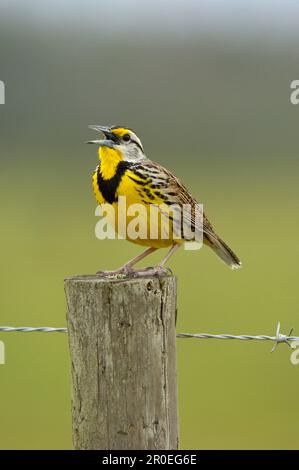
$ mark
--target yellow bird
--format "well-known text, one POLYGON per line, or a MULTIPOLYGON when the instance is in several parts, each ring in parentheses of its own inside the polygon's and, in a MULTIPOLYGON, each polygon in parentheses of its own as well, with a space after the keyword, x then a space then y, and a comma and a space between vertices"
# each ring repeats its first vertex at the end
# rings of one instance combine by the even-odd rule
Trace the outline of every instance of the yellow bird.
MULTIPOLYGON (((124 274, 144 275, 164 273, 166 263, 174 252, 187 240, 184 234, 183 225, 189 223, 195 230, 197 222, 193 213, 197 203, 183 184, 168 170, 147 158, 144 152, 142 143, 134 131, 129 128, 118 126, 105 126, 91 125, 91 129, 103 133, 105 138, 87 142, 98 145, 99 163, 93 174, 92 183, 97 202, 101 205, 106 203, 113 207, 115 216, 112 222, 118 232, 118 214, 121 196, 126 197, 126 207, 135 204, 139 204, 145 209, 146 221, 146 236, 137 238, 126 233, 126 238, 134 243, 147 246, 146 250, 115 271, 104 271, 103 274, 111 275, 124 274), (171 247, 164 259, 154 268, 134 270, 135 264, 156 250, 165 247, 171 247), (175 211, 167 217, 160 207, 181 208, 186 204, 190 205, 191 211, 187 217, 182 210, 178 218, 175 211), (153 227, 158 236, 150 237, 151 226, 151 208, 157 208, 160 218, 156 220, 157 227, 153 227), (167 227, 169 236, 165 237, 166 220, 171 227, 167 227), (181 237, 174 236, 179 230, 181 237)), ((202 213, 201 228, 203 239, 203 243, 211 248, 227 265, 233 269, 240 268, 241 262, 229 247, 215 232, 206 215, 202 213)), ((124 224, 128 226, 133 217, 126 214, 124 224)))

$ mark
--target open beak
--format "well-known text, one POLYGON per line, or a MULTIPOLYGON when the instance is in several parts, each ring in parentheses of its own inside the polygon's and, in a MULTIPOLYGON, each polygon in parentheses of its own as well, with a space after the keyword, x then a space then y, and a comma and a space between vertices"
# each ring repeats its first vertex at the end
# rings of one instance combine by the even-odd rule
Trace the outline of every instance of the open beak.
POLYGON ((118 137, 113 134, 110 127, 106 126, 93 125, 89 125, 88 127, 93 130, 104 133, 105 139, 99 140, 94 140, 86 142, 88 144, 96 144, 99 146, 103 146, 111 148, 113 148, 114 144, 118 142, 118 137))

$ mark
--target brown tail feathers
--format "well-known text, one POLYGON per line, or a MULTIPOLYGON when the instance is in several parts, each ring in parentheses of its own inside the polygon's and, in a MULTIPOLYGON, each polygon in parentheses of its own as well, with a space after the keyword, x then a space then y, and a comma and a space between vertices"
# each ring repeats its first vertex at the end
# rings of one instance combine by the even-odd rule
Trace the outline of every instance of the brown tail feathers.
POLYGON ((204 233, 204 243, 210 247, 231 269, 238 269, 243 265, 236 255, 230 248, 218 235, 214 233, 208 234, 204 233))

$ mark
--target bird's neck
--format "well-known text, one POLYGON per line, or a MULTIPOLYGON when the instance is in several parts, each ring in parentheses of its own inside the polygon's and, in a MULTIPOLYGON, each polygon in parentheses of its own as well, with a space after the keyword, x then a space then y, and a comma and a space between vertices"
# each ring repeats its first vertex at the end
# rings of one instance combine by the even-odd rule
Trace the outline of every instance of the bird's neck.
POLYGON ((99 156, 100 164, 99 168, 103 179, 108 180, 114 177, 115 173, 116 173, 117 167, 121 161, 123 161, 122 155, 120 151, 106 147, 99 147, 99 156))

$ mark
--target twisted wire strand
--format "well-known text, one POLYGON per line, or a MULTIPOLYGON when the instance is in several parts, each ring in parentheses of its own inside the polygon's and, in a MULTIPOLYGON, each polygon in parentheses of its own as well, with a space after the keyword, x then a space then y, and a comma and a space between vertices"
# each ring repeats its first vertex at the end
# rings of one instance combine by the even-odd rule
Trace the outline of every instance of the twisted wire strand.
MULTIPOLYGON (((278 339, 276 336, 260 335, 252 336, 254 335, 242 335, 220 334, 215 334, 201 333, 197 334, 183 333, 178 333, 176 337, 183 338, 188 338, 209 339, 213 339, 236 340, 256 340, 260 341, 264 340, 269 341, 277 341, 278 339)), ((299 337, 294 336, 280 335, 284 338, 279 338, 279 343, 280 342, 292 341, 299 340, 299 337)))
MULTIPOLYGON (((254 340, 261 341, 271 341, 275 342, 275 344, 271 351, 273 352, 277 347, 281 343, 285 343, 290 346, 292 341, 299 341, 299 337, 291 335, 293 330, 292 328, 289 335, 285 335, 280 332, 280 322, 278 322, 275 336, 263 335, 243 335, 221 334, 199 333, 178 333, 176 336, 180 338, 213 339, 230 340, 235 340, 250 341, 254 340)), ((33 332, 52 333, 56 332, 61 333, 68 333, 67 328, 41 327, 22 327, 0 326, 0 332, 23 332, 28 333, 33 332)))
POLYGON ((0 328, 0 332, 44 332, 49 333, 56 332, 67 333, 67 329, 65 328, 42 327, 19 327, 1 326, 0 328))

